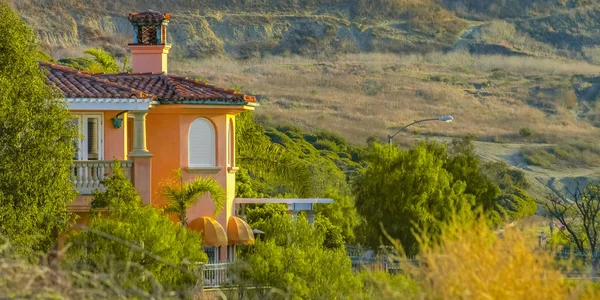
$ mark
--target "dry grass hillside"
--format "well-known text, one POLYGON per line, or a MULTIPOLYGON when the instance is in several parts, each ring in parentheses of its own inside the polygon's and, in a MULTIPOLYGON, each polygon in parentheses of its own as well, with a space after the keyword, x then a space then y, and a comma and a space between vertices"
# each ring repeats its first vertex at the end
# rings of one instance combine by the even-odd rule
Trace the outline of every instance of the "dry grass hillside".
POLYGON ((596 127, 600 111, 597 107, 595 97, 587 97, 599 91, 595 76, 600 73, 600 67, 579 61, 515 56, 473 56, 460 51, 447 54, 409 55, 402 56, 375 54, 351 55, 341 57, 335 62, 325 62, 298 57, 272 57, 258 60, 238 61, 216 59, 173 62, 170 67, 175 72, 230 88, 239 89, 257 95, 261 106, 255 111, 264 121, 276 124, 291 124, 309 130, 324 129, 339 133, 353 143, 364 143, 368 136, 375 135, 384 141, 387 134, 414 120, 451 114, 455 119, 453 123, 434 122, 418 124, 395 138, 397 144, 408 145, 417 138, 434 137, 445 141, 454 136, 476 134, 478 153, 487 160, 503 160, 523 170, 533 184, 531 192, 541 198, 549 191, 559 191, 580 181, 596 180, 600 175, 600 128, 596 127))
POLYGON ((413 120, 443 115, 453 115, 457 120, 452 123, 430 123, 412 128, 422 134, 455 136, 475 133, 481 140, 494 141, 556 142, 580 138, 584 140, 598 136, 598 129, 576 115, 578 104, 576 92, 573 88, 575 75, 592 76, 600 73, 600 67, 581 62, 521 57, 475 56, 457 52, 449 54, 411 55, 401 56, 374 54, 345 56, 334 62, 324 63, 299 57, 285 58, 275 57, 247 62, 212 60, 173 62, 171 66, 173 71, 230 87, 236 87, 260 96, 261 107, 257 113, 278 123, 291 123, 308 128, 325 128, 342 133, 354 142, 363 142, 368 135, 382 136, 396 128, 413 120), (521 137, 519 130, 527 127, 533 132, 530 137, 521 137))

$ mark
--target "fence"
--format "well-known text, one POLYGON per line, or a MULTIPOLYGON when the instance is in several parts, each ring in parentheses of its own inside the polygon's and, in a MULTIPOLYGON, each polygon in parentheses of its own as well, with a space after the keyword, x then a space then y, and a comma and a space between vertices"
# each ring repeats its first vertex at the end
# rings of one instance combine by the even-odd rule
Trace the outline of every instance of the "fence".
POLYGON ((230 263, 217 263, 213 264, 202 264, 201 267, 203 270, 203 280, 204 286, 209 288, 214 287, 220 287, 229 283, 230 283, 228 273, 232 264, 230 263))

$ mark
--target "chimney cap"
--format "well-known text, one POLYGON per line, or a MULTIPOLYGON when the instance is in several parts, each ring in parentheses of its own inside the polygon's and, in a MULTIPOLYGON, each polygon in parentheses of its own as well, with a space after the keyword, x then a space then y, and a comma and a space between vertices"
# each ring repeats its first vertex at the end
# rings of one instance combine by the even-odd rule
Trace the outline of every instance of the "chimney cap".
POLYGON ((129 14, 128 19, 130 22, 135 23, 148 22, 155 23, 153 22, 159 23, 164 21, 168 21, 167 22, 171 19, 171 15, 167 13, 163 13, 151 10, 147 10, 149 11, 141 12, 133 12, 129 14))

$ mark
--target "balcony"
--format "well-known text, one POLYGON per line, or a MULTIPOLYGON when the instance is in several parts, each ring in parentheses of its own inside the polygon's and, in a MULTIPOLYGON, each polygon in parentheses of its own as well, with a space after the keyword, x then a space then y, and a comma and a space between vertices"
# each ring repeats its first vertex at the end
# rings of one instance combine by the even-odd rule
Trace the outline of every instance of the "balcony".
MULTIPOLYGON (((71 173, 71 180, 81 195, 91 195, 95 189, 103 190, 104 186, 100 183, 104 178, 112 174, 112 169, 115 165, 115 161, 88 160, 86 161, 74 161, 74 166, 71 173)), ((126 178, 131 179, 132 170, 134 162, 125 160, 126 161, 120 161, 123 172, 126 178)))
POLYGON ((229 273, 232 263, 214 263, 212 264, 199 264, 202 270, 203 276, 203 284, 204 288, 217 288, 231 283, 229 277, 229 273))

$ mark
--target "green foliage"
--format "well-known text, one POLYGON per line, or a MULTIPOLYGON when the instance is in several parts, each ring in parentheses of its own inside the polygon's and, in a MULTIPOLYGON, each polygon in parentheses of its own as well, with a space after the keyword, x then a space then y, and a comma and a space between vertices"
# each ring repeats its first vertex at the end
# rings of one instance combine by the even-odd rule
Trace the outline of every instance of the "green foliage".
POLYGON ((280 194, 289 194, 299 197, 310 197, 321 196, 331 189, 337 189, 343 194, 347 194, 349 190, 347 183, 349 178, 353 177, 362 166, 359 162, 362 157, 360 148, 348 145, 345 140, 338 135, 324 132, 319 132, 312 134, 305 133, 294 127, 270 127, 266 128, 256 122, 250 113, 242 113, 236 119, 236 125, 237 159, 240 166, 247 170, 247 174, 252 180, 245 180, 246 173, 238 173, 237 179, 246 186, 242 187, 238 186, 238 191, 243 190, 247 191, 252 190, 259 194, 273 196, 280 194))
POLYGON ((358 294, 361 289, 361 280, 352 273, 350 260, 343 248, 325 248, 325 234, 318 228, 311 226, 301 214, 296 222, 288 215, 276 214, 266 222, 259 224, 250 224, 265 232, 265 240, 257 240, 252 250, 243 254, 243 260, 247 266, 247 272, 245 276, 251 284, 262 286, 270 286, 280 291, 281 299, 336 299, 358 294))
POLYGON ((174 290, 181 292, 189 291, 197 282, 196 263, 207 261, 207 256, 201 249, 202 240, 199 233, 185 229, 179 223, 174 223, 159 210, 149 206, 144 206, 132 183, 123 176, 121 169, 117 167, 114 171, 114 175, 105 180, 106 192, 95 192, 96 197, 92 202, 92 206, 97 209, 102 207, 106 208, 106 213, 93 215, 88 228, 75 233, 68 238, 69 247, 63 267, 68 269, 103 274, 111 274, 123 289, 130 290, 142 289, 147 292, 174 290))
POLYGON ((163 191, 168 203, 165 211, 169 213, 176 213, 178 216, 183 227, 188 227, 186 213, 187 209, 198 201, 200 197, 206 194, 210 194, 212 200, 215 206, 214 214, 216 215, 224 208, 225 202, 225 193, 219 183, 213 178, 196 177, 191 181, 184 182, 182 176, 181 169, 177 169, 174 173, 174 180, 171 181, 163 186, 163 191))
POLYGON ((356 209, 354 201, 350 196, 342 195, 337 191, 333 190, 329 190, 324 196, 326 198, 330 198, 334 200, 334 203, 330 204, 316 204, 316 210, 317 214, 324 216, 336 227, 340 229, 340 232, 343 238, 344 243, 353 243, 356 238, 354 232, 356 227, 361 223, 356 209))
POLYGON ((19 254, 29 256, 36 252, 45 253, 54 243, 58 234, 66 229, 66 222, 73 217, 67 210, 67 204, 75 199, 76 193, 70 179, 72 160, 74 149, 71 141, 76 138, 77 132, 76 128, 68 126, 71 117, 56 90, 46 84, 46 77, 39 67, 38 60, 40 52, 35 34, 5 2, 0 3, 0 75, 0 235, 8 238, 19 254))
POLYGON ((512 220, 532 215, 537 211, 537 202, 525 191, 530 185, 523 172, 515 168, 511 168, 503 161, 484 163, 481 168, 483 174, 489 177, 493 182, 499 186, 502 191, 502 195, 498 198, 496 210, 501 218, 505 218, 512 220))
POLYGON ((449 154, 449 158, 443 167, 452 174, 454 180, 466 183, 466 188, 465 193, 475 196, 476 205, 481 205, 485 211, 492 211, 495 207, 496 201, 501 193, 499 187, 480 171, 481 160, 474 154, 473 138, 471 135, 461 139, 454 139, 450 145, 449 154))
POLYGON ((537 146, 524 147, 521 153, 522 155, 529 164, 541 166, 545 168, 554 168, 562 166, 583 166, 587 167, 592 166, 600 166, 600 147, 595 143, 586 141, 584 142, 579 142, 563 143, 547 147, 537 146))
POLYGON ((117 73, 121 71, 130 71, 130 69, 127 65, 129 61, 128 57, 124 57, 123 65, 121 69, 120 69, 114 56, 110 53, 98 48, 89 48, 84 53, 92 57, 71 57, 58 60, 59 63, 65 66, 93 73, 117 73))
POLYGON ((381 243, 390 244, 388 240, 383 238, 383 228, 392 238, 400 240, 407 254, 412 256, 418 252, 418 243, 412 232, 417 228, 424 228, 434 237, 439 230, 439 222, 447 221, 454 211, 475 206, 475 196, 465 194, 466 184, 461 181, 455 181, 449 171, 444 168, 445 160, 441 154, 445 154, 445 147, 422 143, 409 151, 401 151, 394 147, 374 144, 371 152, 367 159, 368 166, 357 178, 354 185, 357 200, 356 205, 358 211, 365 219, 371 233, 367 242, 372 247, 378 247, 381 243))
POLYGON ((503 194, 498 200, 498 205, 505 210, 508 218, 513 220, 526 217, 535 214, 537 210, 537 205, 536 201, 527 194, 527 192, 517 187, 513 187, 512 192, 503 194))
POLYGON ((87 70, 91 69, 94 62, 91 58, 83 57, 74 57, 72 58, 66 58, 60 59, 59 58, 58 63, 65 66, 80 70, 87 70))
POLYGON ((321 231, 324 235, 324 241, 323 247, 330 249, 345 249, 344 247, 345 243, 344 236, 342 236, 342 231, 340 227, 333 224, 328 218, 321 215, 316 215, 314 224, 317 230, 321 231))
POLYGON ((363 282, 363 293, 369 296, 370 299, 411 299, 419 294, 420 290, 419 284, 415 279, 399 274, 391 274, 387 272, 377 271, 374 272, 360 271, 359 276, 363 282))
POLYGON ((282 216, 286 214, 287 208, 285 204, 260 204, 256 205, 249 205, 246 209, 246 218, 247 222, 253 226, 263 226, 276 216, 282 216))
POLYGON ((126 209, 139 205, 142 201, 138 193, 132 186, 131 181, 126 178, 123 172, 120 161, 115 161, 112 165, 112 175, 104 179, 102 183, 106 187, 105 191, 95 190, 93 192, 94 197, 91 203, 91 214, 98 216, 100 212, 117 213, 117 214, 126 209))
MULTIPOLYGON (((279 145, 272 143, 265 133, 264 127, 254 121, 252 114, 248 113, 242 113, 236 117, 236 159, 239 165, 246 169, 250 178, 259 183, 269 183, 260 188, 260 193, 266 193, 277 194, 277 191, 288 191, 298 195, 306 195, 308 192, 308 183, 310 176, 305 169, 303 169, 299 162, 290 155, 279 145), (282 189, 281 183, 287 183, 282 189)), ((253 189, 256 190, 260 187, 255 185, 253 189)), ((240 174, 238 178, 244 175, 240 174)))
POLYGON ((98 49, 90 48, 83 53, 91 55, 94 63, 88 67, 89 68, 85 70, 95 73, 99 72, 110 73, 115 73, 120 72, 116 62, 115 58, 109 53, 99 48, 98 49))
POLYGON ((519 131, 519 135, 524 138, 525 138, 529 137, 533 135, 533 131, 529 128, 521 128, 519 131))

